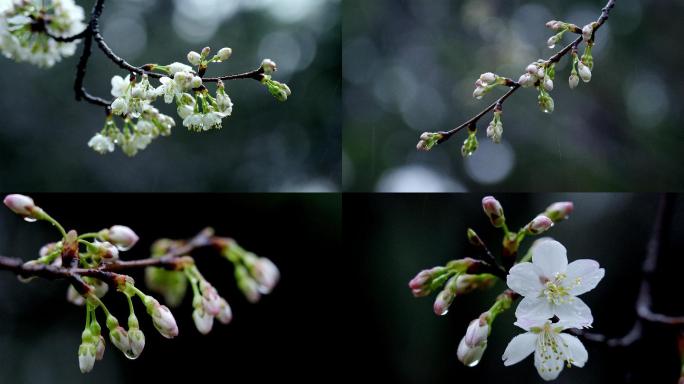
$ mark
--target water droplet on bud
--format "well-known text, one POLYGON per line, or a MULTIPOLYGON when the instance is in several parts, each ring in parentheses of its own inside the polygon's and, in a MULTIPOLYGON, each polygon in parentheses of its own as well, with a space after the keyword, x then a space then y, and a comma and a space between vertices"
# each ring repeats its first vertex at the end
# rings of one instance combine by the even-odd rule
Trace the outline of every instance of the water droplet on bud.
POLYGON ((35 222, 38 220, 32 217, 24 217, 24 220, 27 222, 31 222, 29 223, 35 222))
POLYGON ((476 360, 467 365, 469 367, 473 367, 479 364, 480 360, 478 360, 480 359, 476 360))
POLYGON ((133 360, 137 359, 140 355, 135 355, 131 350, 127 350, 129 351, 124 352, 125 357, 131 360, 133 360))

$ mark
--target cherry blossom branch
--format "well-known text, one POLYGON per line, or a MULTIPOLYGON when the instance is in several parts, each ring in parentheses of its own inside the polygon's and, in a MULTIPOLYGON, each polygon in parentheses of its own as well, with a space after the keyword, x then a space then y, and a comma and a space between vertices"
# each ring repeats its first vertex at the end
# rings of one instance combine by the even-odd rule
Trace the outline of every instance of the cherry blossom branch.
POLYGON ((213 229, 207 228, 180 246, 171 247, 166 254, 160 257, 126 261, 117 261, 103 265, 98 268, 81 268, 61 267, 50 265, 25 263, 23 259, 0 256, 0 270, 6 270, 12 272, 16 275, 26 279, 33 277, 38 277, 51 280, 66 279, 85 287, 85 293, 89 288, 79 279, 85 276, 99 279, 111 284, 116 284, 126 277, 116 272, 156 267, 172 270, 178 270, 187 265, 190 260, 184 257, 201 247, 215 246, 222 248, 230 245, 230 239, 223 238, 214 236, 213 229))
MULTIPOLYGON (((500 111, 505 101, 522 86, 521 84, 510 79, 502 79, 502 84, 511 88, 502 96, 483 110, 470 119, 458 126, 448 131, 440 131, 433 134, 427 133, 422 135, 417 148, 420 150, 430 150, 432 146, 446 142, 457 133, 467 127, 470 127, 471 131, 475 129, 477 122, 488 113, 495 109, 500 111)), ((547 65, 559 62, 561 58, 573 51, 576 51, 578 45, 585 40, 580 30, 578 31, 573 30, 570 32, 580 33, 579 37, 552 56, 546 60, 547 65)), ((593 41, 595 32, 608 20, 610 11, 614 8, 616 0, 609 0, 603 9, 600 15, 594 24, 590 41, 593 41)), ((539 80, 534 84, 539 86, 539 80)))
MULTIPOLYGON (((86 74, 89 61, 92 54, 93 39, 98 47, 108 59, 121 68, 129 72, 147 76, 158 79, 165 75, 145 69, 148 66, 138 67, 134 66, 129 63, 123 58, 119 56, 109 47, 100 31, 99 21, 104 9, 105 0, 97 0, 93 7, 87 28, 76 35, 63 37, 49 33, 45 27, 45 21, 42 21, 43 28, 46 35, 55 40, 61 42, 72 42, 78 40, 83 39, 84 45, 82 53, 77 66, 76 75, 74 86, 75 96, 77 101, 85 101, 91 104, 106 107, 108 113, 112 101, 90 94, 84 85, 84 81, 86 74)), ((260 81, 264 78, 264 69, 261 65, 258 69, 242 73, 225 75, 216 77, 206 77, 200 76, 203 82, 211 82, 216 83, 220 81, 229 81, 245 79, 250 79, 260 81)))

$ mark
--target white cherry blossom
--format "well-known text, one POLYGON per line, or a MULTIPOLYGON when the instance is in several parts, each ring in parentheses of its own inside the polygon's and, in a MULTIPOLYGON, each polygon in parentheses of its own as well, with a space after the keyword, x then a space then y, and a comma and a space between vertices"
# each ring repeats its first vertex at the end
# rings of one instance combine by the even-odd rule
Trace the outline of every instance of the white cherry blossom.
POLYGON ((528 332, 515 336, 509 343, 502 357, 505 367, 518 363, 534 352, 534 364, 540 376, 547 381, 556 379, 565 365, 569 368, 573 365, 582 368, 588 359, 588 353, 581 341, 576 337, 561 331, 571 328, 576 328, 581 325, 561 321, 556 323, 546 320, 536 320, 520 319, 515 324, 528 332))
POLYGON ((589 327, 593 321, 593 317, 589 308, 578 296, 593 289, 603 277, 605 272, 596 261, 588 259, 581 259, 568 264, 565 247, 557 241, 550 239, 541 239, 532 246, 532 262, 520 262, 511 269, 507 278, 507 283, 510 288, 524 297, 518 306, 515 313, 517 318, 545 320, 557 315, 560 320, 576 323, 583 327, 589 327))

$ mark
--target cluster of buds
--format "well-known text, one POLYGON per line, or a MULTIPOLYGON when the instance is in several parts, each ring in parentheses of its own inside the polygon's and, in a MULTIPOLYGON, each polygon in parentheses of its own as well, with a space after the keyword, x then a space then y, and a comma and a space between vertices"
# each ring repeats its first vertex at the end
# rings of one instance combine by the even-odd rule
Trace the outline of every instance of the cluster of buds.
POLYGON ((466 294, 478 289, 489 288, 495 281, 495 276, 488 273, 475 273, 480 264, 477 260, 470 258, 465 258, 451 261, 444 266, 439 266, 424 270, 419 273, 408 283, 414 297, 425 297, 440 289, 433 305, 433 309, 436 315, 441 316, 447 314, 449 308, 457 296, 466 294))
POLYGON ((475 85, 476 87, 473 93, 473 97, 479 100, 487 93, 491 90, 498 85, 504 85, 507 83, 506 79, 495 74, 491 72, 487 72, 480 75, 480 77, 476 80, 475 85))
POLYGON ((503 131, 503 126, 501 118, 502 112, 501 104, 497 104, 494 111, 492 120, 489 124, 486 131, 487 137, 491 139, 495 144, 500 144, 501 142, 503 131))
POLYGON ((554 111, 554 102, 549 93, 554 87, 553 80, 555 76, 555 64, 544 60, 539 60, 529 64, 526 68, 526 72, 519 78, 519 84, 523 87, 529 87, 536 86, 539 92, 538 100, 540 108, 546 113, 550 113, 554 111))
POLYGON ((271 292, 280 279, 280 273, 278 268, 270 259, 258 256, 245 250, 231 239, 225 239, 222 250, 223 256, 233 264, 235 268, 235 276, 239 288, 245 296, 249 302, 255 303, 260 300, 262 295, 271 293, 271 292))
POLYGON ((206 335, 210 332, 213 326, 214 318, 218 319, 222 324, 228 324, 232 319, 232 312, 230 307, 226 300, 218 294, 217 290, 203 277, 195 266, 185 269, 185 272, 192 285, 194 294, 193 299, 193 306, 194 310, 192 315, 195 325, 199 332, 206 335))
POLYGON ((439 133, 424 132, 421 136, 416 148, 421 151, 428 151, 438 144, 444 138, 443 134, 439 133))
POLYGON ((463 157, 473 156, 471 155, 479 148, 479 143, 477 137, 477 129, 475 123, 472 123, 467 126, 468 131, 468 135, 463 144, 461 149, 461 153, 463 157))
MULTIPOLYGON (((164 338, 175 338, 179 332, 175 318, 168 307, 138 288, 131 277, 110 271, 120 271, 131 265, 119 261, 120 253, 130 250, 139 240, 138 236, 129 226, 117 225, 95 232, 80 234, 73 230, 67 231, 28 196, 14 194, 6 197, 3 202, 11 210, 29 221, 47 221, 57 228, 62 236, 59 241, 49 243, 41 247, 38 258, 24 263, 22 270, 31 277, 35 276, 24 271, 44 270, 46 266, 53 267, 49 271, 73 277, 67 291, 67 300, 86 309, 86 323, 78 353, 79 367, 84 373, 92 370, 96 360, 101 360, 105 349, 105 342, 97 316, 98 310, 104 313, 111 343, 129 359, 137 359, 145 348, 145 338, 134 310, 133 299, 137 298, 142 302, 156 329, 164 338), (123 327, 101 299, 109 290, 111 286, 126 297, 129 305, 128 328, 123 327)), ((153 258, 141 261, 140 265, 160 265, 167 269, 147 267, 145 272, 146 280, 152 290, 160 293, 173 304, 178 304, 182 301, 189 281, 194 292, 193 303, 194 311, 192 316, 198 330, 205 335, 212 329, 214 317, 226 325, 232 320, 232 311, 226 300, 220 296, 215 288, 202 276, 191 257, 172 254, 178 248, 187 246, 190 242, 163 239, 154 243, 152 250, 153 258)), ((257 301, 262 294, 270 293, 278 282, 280 275, 278 269, 270 260, 245 251, 232 240, 214 237, 212 229, 206 229, 195 239, 203 239, 200 246, 217 246, 235 265, 238 284, 251 303, 257 301)))
POLYGON ((270 94, 274 97, 279 101, 283 102, 287 101, 288 97, 291 96, 291 90, 287 84, 281 83, 272 79, 272 74, 277 71, 277 66, 275 62, 269 59, 263 60, 260 68, 263 73, 263 77, 261 83, 266 86, 270 94))

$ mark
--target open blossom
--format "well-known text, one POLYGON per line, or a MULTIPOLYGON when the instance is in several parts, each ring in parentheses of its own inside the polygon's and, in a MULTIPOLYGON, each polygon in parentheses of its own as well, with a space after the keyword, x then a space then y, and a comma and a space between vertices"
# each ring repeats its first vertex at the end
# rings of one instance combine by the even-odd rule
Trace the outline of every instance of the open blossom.
POLYGON ((502 357, 504 365, 508 366, 518 363, 534 352, 534 364, 540 376, 547 381, 556 379, 563 369, 564 365, 582 367, 588 361, 588 352, 578 338, 562 331, 567 329, 580 327, 581 325, 562 321, 554 323, 548 320, 535 320, 522 319, 514 323, 528 332, 515 336, 509 343, 502 357))
POLYGON ((589 308, 578 296, 593 289, 603 277, 605 272, 596 261, 588 259, 580 259, 568 264, 565 247, 557 241, 550 239, 545 239, 537 242, 532 246, 532 262, 524 262, 516 264, 510 271, 506 281, 510 288, 524 297, 516 309, 516 317, 539 320, 546 320, 556 315, 561 321, 571 322, 587 328, 594 321, 589 308))

